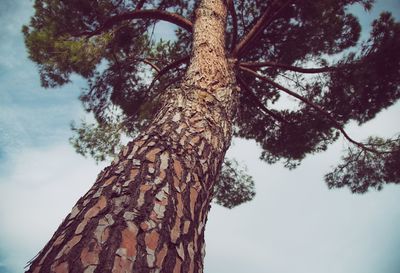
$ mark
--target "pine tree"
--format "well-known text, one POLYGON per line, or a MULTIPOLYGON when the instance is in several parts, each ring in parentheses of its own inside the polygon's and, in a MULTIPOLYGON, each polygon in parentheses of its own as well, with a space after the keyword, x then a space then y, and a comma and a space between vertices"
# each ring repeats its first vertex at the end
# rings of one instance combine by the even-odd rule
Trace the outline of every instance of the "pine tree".
POLYGON ((347 8, 358 3, 368 11, 374 2, 370 0, 277 1, 221 0, 181 1, 167 0, 107 0, 85 1, 35 0, 36 12, 29 25, 22 28, 31 59, 37 63, 43 87, 55 87, 68 83, 74 73, 88 80, 88 89, 84 90, 81 99, 86 110, 94 115, 96 123, 71 127, 77 134, 71 141, 79 153, 101 160, 116 155, 112 164, 101 172, 92 188, 80 199, 44 248, 31 263, 29 272, 203 272, 204 230, 212 198, 229 208, 252 199, 254 192, 252 179, 238 169, 235 161, 223 161, 233 136, 254 139, 263 149, 261 158, 269 163, 281 161, 289 168, 295 168, 306 155, 323 151, 341 135, 352 145, 340 165, 324 177, 329 187, 349 187, 352 192, 364 193, 370 188, 381 189, 384 183, 400 183, 400 137, 396 136, 392 139, 370 138, 363 142, 355 140, 343 128, 352 119, 362 124, 374 118, 379 111, 394 104, 400 96, 400 31, 400 25, 387 11, 375 20, 368 40, 359 43, 361 27, 356 17, 347 8), (161 20, 176 25, 176 37, 167 41, 153 39, 154 26, 161 20), (294 109, 278 110, 274 105, 283 92, 300 101, 294 109), (134 138, 121 148, 121 137, 134 138))

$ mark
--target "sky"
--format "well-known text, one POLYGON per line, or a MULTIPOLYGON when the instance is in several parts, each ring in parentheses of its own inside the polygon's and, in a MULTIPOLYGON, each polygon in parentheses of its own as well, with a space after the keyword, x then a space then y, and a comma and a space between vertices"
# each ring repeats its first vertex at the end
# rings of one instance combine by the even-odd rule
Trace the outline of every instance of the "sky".
MULTIPOLYGON (((239 207, 229 210, 213 204, 206 229, 206 249, 205 272, 232 273, 250 272, 255 273, 400 273, 400 186, 389 185, 379 192, 370 192, 364 195, 352 195, 347 189, 329 190, 323 182, 323 175, 338 163, 342 150, 347 146, 343 140, 339 140, 324 153, 309 156, 298 169, 290 171, 277 164, 271 166, 259 160, 260 149, 254 142, 235 139, 227 155, 246 165, 256 184, 257 195, 254 200, 239 207)), ((37 69, 27 56, 21 32, 22 24, 26 24, 33 13, 32 1, 20 0, 0 0, 0 102, 0 273, 19 273, 30 259, 42 248, 79 198, 86 193, 105 164, 96 165, 92 159, 86 159, 75 153, 67 138, 71 137, 70 121, 78 121, 85 115, 78 98, 81 88, 85 87, 83 79, 73 77, 73 83, 61 88, 45 90, 40 85, 37 69)), ((398 102, 361 127, 351 124, 345 128, 355 139, 363 139, 370 135, 391 136, 398 132, 400 106, 398 102)), ((360 18, 365 25, 383 9, 396 11, 399 19, 400 0, 386 0, 378 3, 378 7, 360 18)), ((168 33, 168 25, 158 29, 158 35, 168 33)))

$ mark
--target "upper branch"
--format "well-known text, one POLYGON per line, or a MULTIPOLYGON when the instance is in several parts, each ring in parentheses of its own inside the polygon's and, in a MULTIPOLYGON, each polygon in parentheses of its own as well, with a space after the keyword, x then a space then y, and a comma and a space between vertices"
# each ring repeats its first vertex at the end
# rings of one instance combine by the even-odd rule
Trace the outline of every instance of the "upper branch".
POLYGON ((251 30, 247 33, 235 47, 232 53, 234 57, 240 57, 253 41, 256 40, 266 27, 268 27, 276 18, 279 14, 292 0, 286 0, 274 13, 274 6, 281 1, 279 0, 275 0, 264 12, 254 25, 251 30))
POLYGON ((331 67, 311 68, 305 68, 294 66, 287 65, 274 62, 241 62, 240 65, 249 68, 253 68, 257 69, 263 67, 270 67, 283 69, 302 73, 321 73, 333 71, 338 69, 338 67, 331 67))
POLYGON ((228 5, 229 11, 231 15, 232 19, 232 38, 230 48, 230 49, 232 52, 237 42, 238 29, 237 16, 234 5, 233 0, 229 0, 228 5))
POLYGON ((147 0, 140 0, 138 4, 136 5, 135 10, 141 10, 146 1, 147 0))
POLYGON ((282 123, 289 123, 279 115, 275 113, 267 108, 265 106, 258 98, 250 89, 243 78, 240 76, 237 77, 239 83, 241 87, 245 92, 246 96, 247 95, 252 99, 254 99, 252 101, 255 105, 257 107, 266 114, 270 116, 276 120, 282 123))
POLYGON ((156 65, 149 60, 150 59, 144 58, 146 59, 142 59, 142 61, 150 66, 159 73, 161 69, 156 65))
POLYGON ((286 88, 266 77, 257 73, 255 71, 243 66, 239 66, 241 70, 253 75, 254 76, 284 92, 298 99, 311 107, 316 110, 320 113, 325 116, 333 123, 335 128, 337 128, 348 141, 365 150, 370 152, 377 153, 386 153, 384 152, 375 150, 375 149, 366 146, 362 143, 358 142, 351 138, 343 128, 343 126, 335 119, 331 115, 331 114, 313 102, 286 88))
POLYGON ((85 35, 92 36, 99 34, 110 29, 115 25, 123 21, 137 19, 153 19, 166 21, 174 24, 181 27, 190 32, 191 32, 193 26, 192 22, 185 18, 177 14, 159 10, 135 10, 133 11, 119 14, 111 17, 99 28, 93 31, 81 32, 76 36, 81 36, 85 35))
POLYGON ((176 67, 177 67, 183 63, 187 62, 191 59, 190 58, 189 56, 185 56, 169 64, 158 71, 158 73, 151 83, 148 89, 150 90, 153 86, 155 82, 159 79, 166 73, 170 70, 176 67))

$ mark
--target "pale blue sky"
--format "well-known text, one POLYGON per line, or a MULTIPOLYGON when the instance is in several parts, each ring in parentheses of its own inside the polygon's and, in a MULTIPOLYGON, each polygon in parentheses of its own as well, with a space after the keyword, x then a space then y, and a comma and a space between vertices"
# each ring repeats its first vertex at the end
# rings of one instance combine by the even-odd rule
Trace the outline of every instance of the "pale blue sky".
MULTIPOLYGON (((206 230, 207 251, 205 272, 232 273, 322 273, 400 273, 400 186, 388 186, 381 192, 372 192, 362 196, 352 195, 346 190, 329 191, 322 180, 323 174, 338 162, 344 142, 340 140, 325 153, 309 157, 297 170, 289 171, 278 165, 269 166, 258 160, 260 150, 252 142, 236 140, 228 153, 247 165, 256 182, 257 194, 255 201, 229 211, 213 204, 206 230)), ((20 30, 23 23, 27 23, 32 12, 32 1, 16 0, 0 0, 0 97, 0 273, 12 273, 23 272, 23 267, 44 245, 80 196, 86 192, 103 166, 98 166, 90 159, 85 159, 76 154, 67 142, 71 133, 69 127, 70 122, 82 118, 84 114, 77 97, 85 83, 76 76, 73 83, 60 89, 48 90, 41 89, 36 66, 28 60, 20 30)), ((400 104, 398 103, 361 128, 352 125, 347 128, 355 138, 362 139, 371 134, 389 136, 399 131, 400 104)), ((400 0, 382 0, 369 16, 362 16, 362 22, 367 23, 384 8, 394 12, 400 17, 400 0)))

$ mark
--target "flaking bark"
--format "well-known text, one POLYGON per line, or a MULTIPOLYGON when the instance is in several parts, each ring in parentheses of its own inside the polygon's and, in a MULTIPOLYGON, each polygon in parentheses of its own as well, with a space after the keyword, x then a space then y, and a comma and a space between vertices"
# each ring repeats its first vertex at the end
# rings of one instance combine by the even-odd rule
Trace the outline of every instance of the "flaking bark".
POLYGON ((230 144, 232 127, 232 120, 235 113, 238 90, 233 71, 233 64, 227 60, 225 50, 225 39, 226 7, 223 0, 203 0, 197 10, 193 36, 193 50, 190 64, 183 82, 177 86, 166 91, 162 99, 162 105, 151 124, 138 137, 124 148, 117 159, 99 175, 95 183, 88 193, 81 198, 47 244, 32 263, 28 272, 83 272, 87 273, 96 272, 202 272, 204 253, 204 230, 215 183, 226 151, 230 144))

